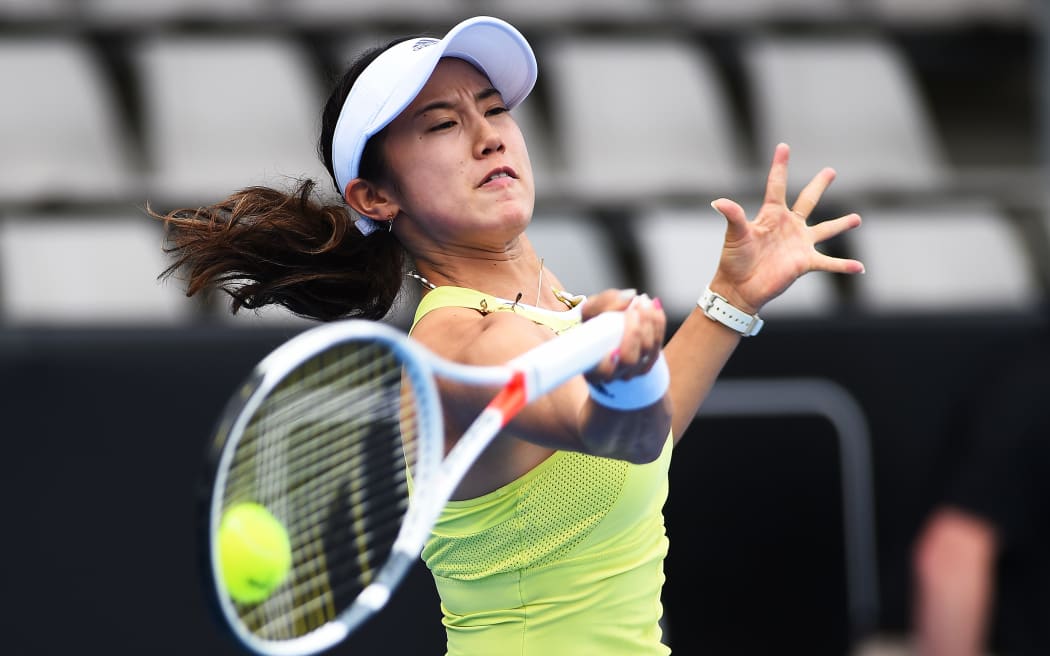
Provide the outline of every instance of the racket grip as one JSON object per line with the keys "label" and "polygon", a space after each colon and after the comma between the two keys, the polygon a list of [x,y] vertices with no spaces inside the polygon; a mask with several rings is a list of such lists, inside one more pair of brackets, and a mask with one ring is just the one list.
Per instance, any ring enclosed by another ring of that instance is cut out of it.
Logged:
{"label": "racket grip", "polygon": [[512,360],[507,365],[524,374],[526,381],[526,402],[530,401],[551,391],[575,376],[589,371],[618,346],[624,334],[624,312],[605,312]]}

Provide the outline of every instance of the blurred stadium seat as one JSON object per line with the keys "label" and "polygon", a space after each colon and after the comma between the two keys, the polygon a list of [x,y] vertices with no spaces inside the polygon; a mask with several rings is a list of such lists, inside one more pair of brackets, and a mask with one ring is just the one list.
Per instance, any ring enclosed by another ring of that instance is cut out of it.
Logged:
{"label": "blurred stadium seat", "polygon": [[316,152],[323,95],[314,69],[302,51],[291,40],[264,36],[158,36],[142,43],[133,56],[143,99],[145,140],[150,164],[150,201],[162,205],[216,202],[235,190],[258,183],[287,188],[300,176],[314,177],[326,190],[329,177]]}
{"label": "blurred stadium seat", "polygon": [[[354,53],[362,43],[386,41],[378,36],[440,30],[468,14],[489,12],[538,31],[533,40],[543,73],[537,93],[514,112],[530,147],[537,184],[536,240],[542,239],[550,215],[576,222],[595,208],[634,214],[642,263],[670,306],[675,306],[674,273],[660,250],[688,245],[710,198],[757,193],[775,141],[792,145],[791,194],[823,166],[832,165],[840,172],[823,205],[833,212],[866,204],[865,219],[898,213],[903,205],[924,217],[965,180],[947,160],[945,144],[917,72],[892,37],[867,30],[826,30],[826,21],[870,16],[914,29],[961,20],[1031,15],[1035,4],[1026,0],[933,0],[921,4],[895,0],[690,0],[540,1],[523,8],[504,0],[469,3],[465,0],[367,2],[326,0],[160,0],[151,4],[123,0],[0,0],[0,20],[58,19],[36,24],[32,37],[9,31],[0,40],[0,81],[20,91],[3,102],[3,174],[0,178],[0,216],[36,203],[106,204],[149,201],[157,208],[214,201],[249,184],[289,185],[304,174],[320,181],[322,193],[332,192],[315,147],[322,99],[320,53],[341,67],[352,50],[324,51],[346,41],[337,26],[345,18]],[[836,306],[833,290],[807,277],[765,311],[820,315]],[[139,21],[150,30],[112,43],[100,37],[130,21]],[[725,54],[739,54],[743,87],[722,78]],[[765,27],[780,20],[810,25],[804,33],[788,35]],[[733,23],[714,43],[689,28]],[[336,29],[324,39],[302,40],[319,24]],[[648,28],[628,34],[608,24],[646,22]],[[239,20],[238,33],[219,36],[210,21],[224,26]],[[695,289],[686,284],[678,309],[691,309]],[[77,97],[77,112],[65,111],[70,97]],[[696,265],[695,251],[685,261]]]}
{"label": "blurred stadium seat", "polygon": [[725,195],[738,186],[745,175],[737,142],[739,136],[730,103],[715,65],[698,44],[669,36],[649,38],[573,36],[549,43],[540,56],[550,88],[554,135],[559,140],[566,162],[566,183],[580,200],[598,204],[644,204],[663,196],[710,194]]}
{"label": "blurred stadium seat", "polygon": [[152,22],[190,19],[203,20],[244,20],[257,21],[272,18],[270,12],[270,0],[128,0],[78,0],[83,16],[96,22],[115,24],[131,22]]}
{"label": "blurred stadium seat", "polygon": [[473,13],[468,0],[392,0],[272,0],[275,10],[283,20],[307,23],[322,23],[335,20],[354,21],[358,27],[369,22],[394,20],[402,22],[408,17],[416,25],[432,21],[434,30],[446,30],[451,24],[469,16]]}
{"label": "blurred stadium seat", "polygon": [[1007,216],[988,203],[976,201],[967,203],[941,204],[926,207],[911,205],[898,208],[879,206],[863,209],[864,227],[849,235],[854,254],[865,263],[867,273],[857,279],[857,301],[860,308],[868,312],[888,314],[897,313],[931,315],[958,312],[985,313],[1028,310],[1040,299],[1040,291],[1034,268],[1019,234]]}
{"label": "blurred stadium seat", "polygon": [[922,0],[860,0],[861,8],[875,18],[897,24],[916,26],[943,26],[963,22],[1027,22],[1033,19],[1036,9],[1036,3],[1044,0]]}
{"label": "blurred stadium seat", "polygon": [[[549,209],[538,211],[527,230],[527,234],[538,256],[543,259],[545,265],[557,274],[566,291],[575,294],[590,295],[612,287],[623,287],[627,284],[622,265],[615,258],[615,245],[600,225],[578,210],[565,209],[561,210]],[[524,290],[523,302],[532,303],[535,290]]]}
{"label": "blurred stadium seat", "polygon": [[[659,207],[642,212],[631,223],[641,256],[648,293],[660,297],[670,316],[681,319],[692,311],[706,284],[710,282],[718,264],[725,233],[726,220],[706,204],[693,207]],[[786,293],[770,302],[761,312],[762,318],[779,317],[802,318],[825,317],[839,308],[837,293],[828,275],[808,275],[798,280]],[[756,210],[758,201],[743,205],[750,215]]]}
{"label": "blurred stadium seat", "polygon": [[777,21],[810,22],[823,23],[852,17],[855,6],[854,0],[670,0],[674,8],[675,14],[694,23],[706,25],[715,24],[750,24]]}
{"label": "blurred stadium seat", "polygon": [[561,0],[533,0],[524,3],[517,0],[483,0],[482,8],[485,13],[505,19],[514,24],[526,27],[561,27],[594,23],[630,24],[658,22],[667,19],[665,0]]}
{"label": "blurred stadium seat", "polygon": [[875,36],[825,34],[816,36],[778,36],[758,37],[744,41],[742,56],[753,109],[755,142],[758,156],[767,162],[777,142],[783,141],[792,146],[789,185],[797,191],[825,166],[834,166],[839,175],[828,192],[828,198],[865,194],[940,192],[949,177],[939,135],[908,62],[890,40]]}
{"label": "blurred stadium seat", "polygon": [[330,54],[333,66],[333,74],[338,77],[343,75],[353,61],[365,51],[372,48],[385,46],[390,41],[402,38],[406,35],[396,31],[392,31],[372,29],[367,29],[362,31],[358,31],[346,38],[342,38],[335,41],[330,49]]}
{"label": "blurred stadium seat", "polygon": [[62,18],[68,16],[73,10],[73,0],[0,0],[0,19],[19,20],[47,19]]}
{"label": "blurred stadium seat", "polygon": [[103,326],[172,324],[190,319],[195,305],[185,297],[176,280],[160,283],[156,278],[169,265],[162,250],[162,232],[160,224],[142,215],[103,216],[70,213],[62,214],[7,216],[0,224],[0,318],[6,325]]}
{"label": "blurred stadium seat", "polygon": [[558,142],[553,137],[548,120],[542,113],[540,104],[535,97],[529,97],[511,112],[514,117],[525,138],[534,177],[538,203],[563,197],[569,184],[564,174],[565,168]]}
{"label": "blurred stadium seat", "polygon": [[135,184],[131,171],[132,151],[125,130],[124,117],[119,110],[109,81],[87,45],[75,37],[51,36],[24,37],[7,35],[0,38],[0,84],[6,91],[0,109],[0,202],[18,204],[62,200],[68,202],[97,202],[122,198]]}

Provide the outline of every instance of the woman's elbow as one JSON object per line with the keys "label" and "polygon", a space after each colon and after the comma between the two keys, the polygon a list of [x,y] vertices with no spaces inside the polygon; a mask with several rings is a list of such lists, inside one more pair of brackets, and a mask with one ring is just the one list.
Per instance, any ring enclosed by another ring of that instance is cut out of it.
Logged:
{"label": "woman's elbow", "polygon": [[629,412],[612,412],[605,410],[598,416],[593,415],[590,430],[591,439],[584,438],[585,450],[592,454],[626,461],[635,464],[646,464],[657,460],[662,453],[670,433],[671,426],[670,415],[662,405],[655,405],[648,409]]}
{"label": "woman's elbow", "polygon": [[665,431],[662,437],[657,438],[655,434],[644,438],[635,440],[631,442],[631,447],[622,459],[637,465],[643,465],[656,461],[662,454],[668,435]]}

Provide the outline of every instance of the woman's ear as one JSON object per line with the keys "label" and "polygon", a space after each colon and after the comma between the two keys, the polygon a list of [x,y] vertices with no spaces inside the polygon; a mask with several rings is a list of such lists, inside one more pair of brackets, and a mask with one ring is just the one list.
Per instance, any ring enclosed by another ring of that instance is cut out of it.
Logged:
{"label": "woman's ear", "polygon": [[348,183],[344,194],[344,198],[349,206],[360,215],[379,221],[385,221],[390,220],[399,213],[400,208],[396,202],[388,197],[383,191],[372,183],[360,178],[355,178]]}

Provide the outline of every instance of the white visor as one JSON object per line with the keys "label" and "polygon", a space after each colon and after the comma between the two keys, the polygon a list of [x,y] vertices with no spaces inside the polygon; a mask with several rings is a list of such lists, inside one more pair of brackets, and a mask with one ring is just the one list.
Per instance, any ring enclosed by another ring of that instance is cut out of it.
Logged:
{"label": "white visor", "polygon": [[389,48],[368,65],[355,82],[344,103],[333,134],[332,161],[340,192],[344,193],[348,183],[359,175],[360,160],[367,141],[391,122],[414,100],[430,77],[441,57],[459,58],[471,63],[486,75],[508,108],[513,108],[526,98],[536,82],[537,66],[533,51],[521,33],[508,23],[492,17],[481,16],[465,20],[451,29],[443,39],[425,38],[411,39]]}

